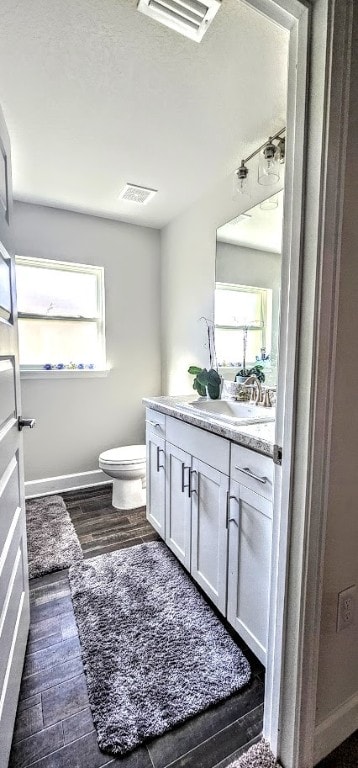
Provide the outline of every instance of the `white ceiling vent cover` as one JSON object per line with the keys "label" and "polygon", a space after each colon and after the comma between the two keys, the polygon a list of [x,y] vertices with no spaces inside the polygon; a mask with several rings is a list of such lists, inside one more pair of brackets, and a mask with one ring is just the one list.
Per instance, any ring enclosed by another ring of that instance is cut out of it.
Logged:
{"label": "white ceiling vent cover", "polygon": [[199,43],[219,9],[221,5],[221,0],[203,0],[203,2],[196,0],[139,0],[138,5],[138,10],[148,16],[184,35]]}
{"label": "white ceiling vent cover", "polygon": [[119,195],[118,199],[142,205],[148,203],[154,196],[158,190],[148,188],[136,185],[129,183],[127,183]]}

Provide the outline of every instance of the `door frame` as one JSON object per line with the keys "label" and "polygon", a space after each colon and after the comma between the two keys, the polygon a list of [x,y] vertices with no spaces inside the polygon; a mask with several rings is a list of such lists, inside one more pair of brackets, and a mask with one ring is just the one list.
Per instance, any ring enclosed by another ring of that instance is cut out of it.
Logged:
{"label": "door frame", "polygon": [[283,285],[290,287],[282,293],[276,441],[283,449],[282,467],[275,466],[275,488],[267,677],[264,713],[264,735],[285,768],[310,768],[336,745],[320,743],[315,723],[323,570],[325,545],[332,409],[340,263],[340,243],[346,158],[353,0],[241,0],[289,31],[288,113],[283,244]]}

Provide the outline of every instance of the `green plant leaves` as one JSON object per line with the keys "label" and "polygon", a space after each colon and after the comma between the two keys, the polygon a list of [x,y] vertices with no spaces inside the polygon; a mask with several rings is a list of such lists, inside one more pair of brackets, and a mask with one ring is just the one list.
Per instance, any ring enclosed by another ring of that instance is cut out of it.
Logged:
{"label": "green plant leaves", "polygon": [[259,382],[263,383],[265,380],[264,368],[262,364],[257,364],[252,367],[244,369],[242,368],[237,372],[236,377],[243,377],[247,378],[252,375],[256,376]]}
{"label": "green plant leaves", "polygon": [[205,396],[208,392],[210,399],[217,399],[220,397],[221,383],[221,377],[215,369],[211,368],[209,371],[205,368],[200,368],[196,366],[189,366],[188,373],[195,376],[193,383],[193,389],[197,391],[200,396]]}
{"label": "green plant leaves", "polygon": [[217,371],[214,369],[210,369],[208,372],[208,384],[213,385],[220,386],[221,384],[221,378]]}
{"label": "green plant leaves", "polygon": [[193,389],[197,391],[199,395],[200,396],[204,397],[206,394],[206,386],[199,383],[199,381],[195,377],[193,384]]}

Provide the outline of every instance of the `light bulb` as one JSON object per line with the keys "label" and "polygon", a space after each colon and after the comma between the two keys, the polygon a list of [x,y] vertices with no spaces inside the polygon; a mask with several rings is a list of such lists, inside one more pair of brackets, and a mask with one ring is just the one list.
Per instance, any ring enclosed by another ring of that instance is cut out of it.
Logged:
{"label": "light bulb", "polygon": [[275,184],[279,181],[280,175],[278,166],[275,158],[276,154],[276,147],[273,143],[271,137],[270,137],[262,152],[259,156],[258,175],[258,182],[260,185],[267,186]]}
{"label": "light bulb", "polygon": [[245,164],[243,159],[240,166],[234,173],[234,198],[235,200],[238,194],[243,195],[248,195],[247,185],[248,169]]}
{"label": "light bulb", "polygon": [[285,137],[281,137],[278,142],[276,149],[276,155],[275,153],[276,161],[282,165],[285,161],[285,153],[286,155],[285,144],[286,142]]}

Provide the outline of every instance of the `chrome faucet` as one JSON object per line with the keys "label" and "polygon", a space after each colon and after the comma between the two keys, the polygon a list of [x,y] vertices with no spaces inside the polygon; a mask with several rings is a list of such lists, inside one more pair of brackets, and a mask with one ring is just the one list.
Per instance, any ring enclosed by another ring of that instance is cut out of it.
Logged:
{"label": "chrome faucet", "polygon": [[251,385],[252,385],[256,386],[257,392],[255,399],[255,403],[256,405],[260,404],[262,395],[262,391],[261,384],[259,380],[255,374],[251,374],[242,385],[243,387],[247,387]]}

